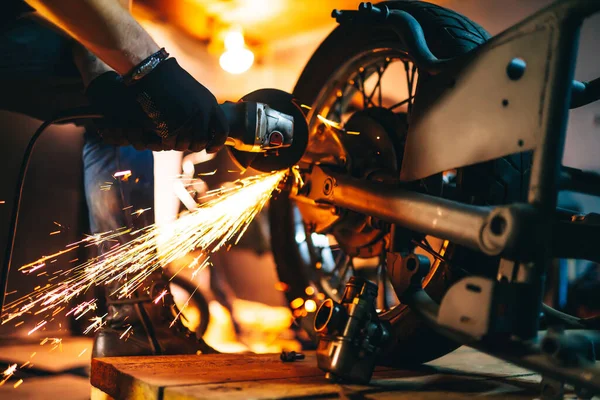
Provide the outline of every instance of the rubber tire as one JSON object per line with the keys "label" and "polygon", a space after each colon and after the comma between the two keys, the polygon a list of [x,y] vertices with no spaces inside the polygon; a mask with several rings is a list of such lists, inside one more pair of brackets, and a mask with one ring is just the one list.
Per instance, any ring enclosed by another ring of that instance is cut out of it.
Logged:
{"label": "rubber tire", "polygon": [[[367,27],[343,26],[337,27],[324,41],[316,51],[301,74],[293,93],[301,104],[313,104],[320,90],[338,67],[354,55],[377,44],[392,44],[399,48],[403,48],[397,36],[388,29],[374,26]],[[384,3],[391,9],[400,9],[410,13],[421,25],[431,51],[439,58],[451,58],[467,53],[487,41],[490,36],[482,27],[457,13],[439,6],[419,1],[390,1]],[[527,182],[527,174],[530,162],[530,156],[517,154],[509,157],[464,168],[460,174],[460,200],[476,204],[502,204],[523,198]],[[398,366],[423,363],[439,357],[455,349],[456,344],[436,334],[405,306],[398,316],[391,321],[393,328],[393,344],[383,351],[384,357],[380,360],[381,364]],[[272,248],[280,280],[290,285],[286,295],[290,301],[298,297],[305,297],[304,290],[310,280],[301,264],[302,260],[294,236],[294,219],[291,200],[283,193],[272,199],[269,209]],[[459,278],[447,264],[442,264],[425,290],[438,302],[450,285]],[[468,270],[475,266],[497,265],[498,260],[485,257],[462,248],[455,248],[453,252],[453,264],[460,259],[460,266]],[[303,318],[300,324],[310,332],[310,328]]]}

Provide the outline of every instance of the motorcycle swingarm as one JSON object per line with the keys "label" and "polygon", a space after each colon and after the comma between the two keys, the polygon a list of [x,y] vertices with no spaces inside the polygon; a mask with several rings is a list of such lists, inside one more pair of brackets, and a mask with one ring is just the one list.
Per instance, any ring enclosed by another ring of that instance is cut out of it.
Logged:
{"label": "motorcycle swingarm", "polygon": [[416,192],[392,184],[356,179],[322,166],[314,166],[310,174],[310,179],[299,195],[317,203],[325,203],[364,214],[411,230],[443,239],[495,256],[499,255],[508,260],[523,262],[534,260],[543,249],[547,234],[551,231],[552,257],[569,257],[600,261],[600,253],[594,244],[598,242],[591,238],[600,238],[600,221],[597,215],[593,214],[573,220],[558,219],[558,214],[549,218],[534,206],[520,203],[495,207],[479,207]]}

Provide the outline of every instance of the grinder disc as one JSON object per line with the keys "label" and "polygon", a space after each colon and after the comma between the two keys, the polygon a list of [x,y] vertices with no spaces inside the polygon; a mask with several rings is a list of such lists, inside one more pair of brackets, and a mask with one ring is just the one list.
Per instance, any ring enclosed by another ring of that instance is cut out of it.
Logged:
{"label": "grinder disc", "polygon": [[240,101],[248,101],[264,103],[268,105],[273,109],[294,117],[294,128],[292,146],[275,151],[262,153],[252,153],[244,152],[228,147],[231,155],[235,162],[243,169],[250,168],[263,172],[268,172],[287,169],[298,163],[306,149],[308,141],[308,128],[305,116],[300,107],[293,102],[293,96],[287,92],[275,89],[259,89],[244,96]]}

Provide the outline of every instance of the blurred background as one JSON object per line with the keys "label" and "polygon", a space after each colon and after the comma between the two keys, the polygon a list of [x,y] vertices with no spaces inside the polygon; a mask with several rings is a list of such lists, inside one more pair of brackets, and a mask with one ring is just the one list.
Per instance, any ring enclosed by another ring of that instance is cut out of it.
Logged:
{"label": "blurred background", "polygon": [[[134,0],[134,15],[160,45],[165,47],[195,78],[209,88],[220,102],[237,99],[256,89],[273,87],[291,92],[304,66],[320,43],[336,25],[330,14],[333,8],[355,9],[360,1],[344,0]],[[215,266],[194,279],[192,288],[199,285],[204,305],[190,306],[188,319],[198,327],[208,308],[210,316],[205,336],[208,343],[223,351],[276,352],[310,347],[309,338],[293,324],[295,308],[312,313],[314,304],[301,299],[291,306],[284,294],[286,287],[279,281],[269,246],[268,225],[263,211],[239,247],[214,255]],[[42,138],[32,159],[23,199],[25,213],[21,216],[13,265],[25,264],[78,240],[88,230],[81,169],[82,129],[72,125],[52,126]],[[42,330],[28,336],[30,328],[0,325],[0,344],[26,343],[18,350],[0,351],[0,372],[5,363],[25,362],[33,352],[47,353],[29,374],[36,379],[70,370],[65,386],[87,388],[85,376],[91,350],[91,339],[67,339],[80,326],[64,317],[58,318]],[[177,152],[155,153],[156,198],[154,211],[157,223],[166,224],[186,209],[175,192],[176,178],[183,173],[219,173],[204,176],[205,186],[197,189],[199,193],[240,177],[240,172],[224,151],[212,158],[203,153],[187,155]],[[15,182],[24,147],[41,121],[0,110],[0,167],[4,173],[0,191],[0,251],[4,251]],[[598,267],[582,262],[564,260],[557,264],[554,284],[546,300],[559,308],[585,316],[597,314]],[[464,14],[495,35],[549,4],[551,0],[437,0],[432,2]],[[564,162],[567,166],[600,171],[600,104],[596,103],[571,112]],[[597,77],[600,63],[600,14],[583,24],[575,79],[588,80]],[[563,192],[560,203],[585,212],[600,211],[598,199]],[[40,282],[23,277],[14,267],[9,276],[9,292],[30,292]],[[186,302],[189,290],[185,283],[173,289],[178,303]],[[65,338],[60,346],[39,345],[45,338]],[[48,235],[56,229],[55,221],[66,227],[59,235]],[[72,257],[59,260],[54,268],[64,268]],[[27,380],[20,390],[26,393]]]}

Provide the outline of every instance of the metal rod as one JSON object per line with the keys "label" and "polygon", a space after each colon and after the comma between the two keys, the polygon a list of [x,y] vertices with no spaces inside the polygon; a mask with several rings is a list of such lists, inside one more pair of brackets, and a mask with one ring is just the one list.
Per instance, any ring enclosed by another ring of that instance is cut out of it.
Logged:
{"label": "metal rod", "polygon": [[396,186],[375,182],[356,179],[321,168],[316,166],[311,173],[310,192],[307,196],[313,200],[329,202],[337,206],[366,214],[404,227],[408,229],[442,238],[468,247],[488,253],[491,249],[485,248],[480,234],[486,225],[486,220],[490,212],[489,208],[469,205],[400,188]]}
{"label": "metal rod", "polygon": [[591,103],[600,99],[600,77],[588,82],[583,82],[573,81],[570,108],[572,109],[580,107]]}
{"label": "metal rod", "polygon": [[598,243],[600,239],[600,225],[582,222],[571,222],[559,221],[554,224],[553,228],[552,243],[551,247],[552,251],[552,255],[556,258],[570,258],[583,259],[596,262],[600,262],[600,251],[598,247]]}
{"label": "metal rod", "polygon": [[539,328],[541,305],[545,287],[546,272],[552,258],[552,220],[556,208],[566,132],[572,85],[581,20],[565,20],[561,23],[554,47],[554,53],[549,68],[549,96],[541,119],[543,132],[534,151],[529,187],[528,202],[538,210],[542,216],[540,223],[538,251],[532,263],[519,265],[517,280],[530,285],[529,291],[537,301],[527,302],[520,310],[523,322],[514,333],[522,339],[534,338]]}
{"label": "metal rod", "polygon": [[560,180],[560,189],[597,196],[600,196],[600,174],[590,171],[586,171],[574,168],[562,166]]}

